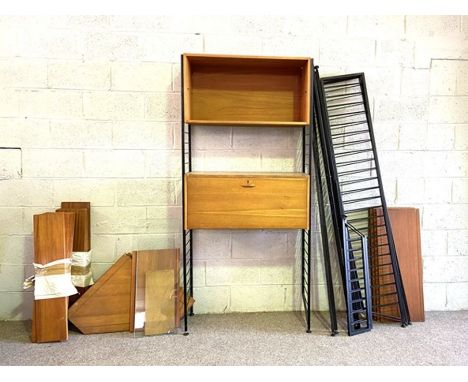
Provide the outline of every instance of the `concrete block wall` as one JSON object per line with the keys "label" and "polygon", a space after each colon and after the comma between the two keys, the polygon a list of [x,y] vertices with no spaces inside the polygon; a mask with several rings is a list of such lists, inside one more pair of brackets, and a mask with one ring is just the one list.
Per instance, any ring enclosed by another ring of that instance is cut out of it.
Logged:
{"label": "concrete block wall", "polygon": [[[53,210],[64,200],[83,200],[92,202],[93,270],[98,277],[124,252],[137,249],[153,249],[180,246],[181,183],[180,178],[180,53],[185,52],[312,56],[320,66],[322,75],[361,72],[366,74],[388,204],[416,206],[421,212],[425,302],[427,310],[468,309],[468,22],[467,16],[421,16],[253,17],[76,16],[26,17],[0,17],[0,319],[22,319],[31,317],[32,292],[20,289],[32,261],[32,215]],[[291,310],[300,307],[298,234],[291,231],[207,231],[194,233],[196,312]],[[294,130],[199,127],[194,136],[194,169],[203,170],[291,171],[297,168],[299,134]],[[318,231],[314,233],[314,309],[327,309]]]}

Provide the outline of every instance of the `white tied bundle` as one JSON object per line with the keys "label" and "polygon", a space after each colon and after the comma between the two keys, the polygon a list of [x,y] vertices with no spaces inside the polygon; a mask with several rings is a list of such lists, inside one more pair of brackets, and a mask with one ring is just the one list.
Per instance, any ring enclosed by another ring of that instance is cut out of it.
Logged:
{"label": "white tied bundle", "polygon": [[71,269],[71,275],[72,281],[74,286],[79,287],[86,287],[94,284],[91,268],[91,251],[86,252],[72,252]]}
{"label": "white tied bundle", "polygon": [[23,288],[27,289],[34,286],[34,296],[35,300],[65,297],[72,295],[79,293],[78,292],[72,283],[71,272],[71,265],[72,261],[69,259],[61,259],[45,264],[40,264],[34,263],[35,275],[30,277],[24,281]]}

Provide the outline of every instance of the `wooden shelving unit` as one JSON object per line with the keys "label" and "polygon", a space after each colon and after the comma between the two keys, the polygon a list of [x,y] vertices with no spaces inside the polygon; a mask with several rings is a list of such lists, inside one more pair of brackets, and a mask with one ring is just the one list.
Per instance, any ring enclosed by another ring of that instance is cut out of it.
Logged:
{"label": "wooden shelving unit", "polygon": [[[193,295],[193,252],[192,229],[300,229],[302,233],[302,292],[306,318],[307,332],[310,332],[310,322],[311,212],[310,172],[312,167],[312,127],[312,59],[301,57],[269,57],[195,54],[182,54],[182,131],[183,237],[184,331],[188,335],[187,313],[194,314],[187,302]],[[197,125],[218,126],[273,127],[302,129],[302,173],[236,173],[192,172],[191,151],[191,130]]]}

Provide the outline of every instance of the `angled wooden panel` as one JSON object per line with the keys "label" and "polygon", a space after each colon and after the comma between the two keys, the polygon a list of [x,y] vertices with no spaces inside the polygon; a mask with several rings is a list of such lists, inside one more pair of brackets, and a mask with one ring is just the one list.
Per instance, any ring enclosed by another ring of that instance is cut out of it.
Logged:
{"label": "angled wooden panel", "polygon": [[123,255],[88,291],[81,296],[69,310],[69,320],[84,334],[114,332],[131,330],[132,315],[134,314],[132,297],[133,263],[131,255]]}
{"label": "angled wooden panel", "polygon": [[[45,264],[53,261],[63,259],[70,258],[73,244],[74,218],[74,214],[70,213],[46,213],[34,216],[34,263]],[[33,342],[49,342],[64,341],[68,339],[68,297],[60,297],[51,299],[35,300],[33,304],[32,329],[32,334],[31,338]]]}

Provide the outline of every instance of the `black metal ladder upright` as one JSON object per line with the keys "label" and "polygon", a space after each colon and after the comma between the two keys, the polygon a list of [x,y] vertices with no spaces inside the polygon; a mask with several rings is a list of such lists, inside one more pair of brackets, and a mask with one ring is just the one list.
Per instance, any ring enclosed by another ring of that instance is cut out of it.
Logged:
{"label": "black metal ladder upright", "polygon": [[[346,220],[341,208],[341,200],[334,181],[332,161],[325,136],[325,124],[322,103],[323,96],[319,83],[318,68],[315,68],[314,74],[315,78],[315,85],[314,89],[316,101],[314,105],[316,112],[316,131],[317,151],[315,155],[322,175],[322,188],[327,191],[323,194],[323,204],[329,206],[327,216],[329,224],[335,235],[335,241],[345,297],[347,312],[347,327],[349,336],[372,330],[372,323],[371,304],[372,306],[369,275],[369,267],[367,259],[367,252],[366,237],[357,230]],[[359,237],[359,241],[354,240]]]}
{"label": "black metal ladder upright", "polygon": [[[402,326],[409,324],[410,320],[384,195],[364,77],[364,73],[330,77],[320,79],[317,68],[315,72],[319,103],[317,107],[320,118],[319,129],[321,146],[327,171],[327,182],[331,191],[329,197],[332,205],[333,222],[346,296],[348,312],[348,333],[352,335],[372,328],[372,317],[382,317],[401,322]],[[385,275],[389,281],[382,285],[377,278],[373,279],[371,275],[374,267],[385,267],[391,270]],[[399,316],[389,316],[382,313],[383,308],[398,306]],[[382,301],[385,303],[372,306],[372,301]]]}

